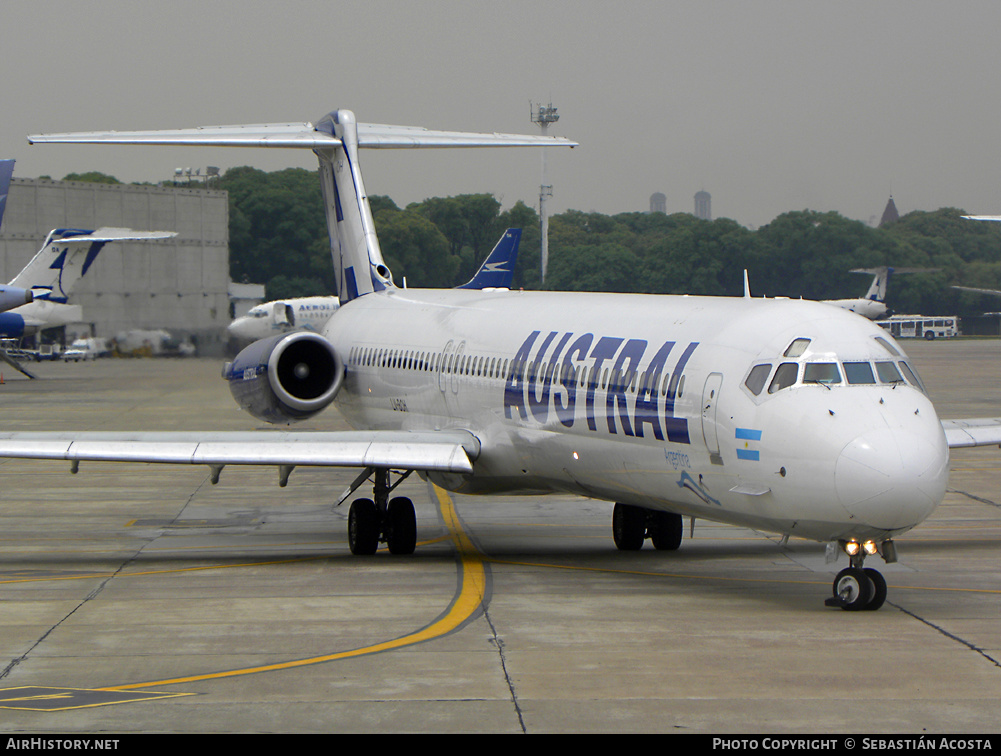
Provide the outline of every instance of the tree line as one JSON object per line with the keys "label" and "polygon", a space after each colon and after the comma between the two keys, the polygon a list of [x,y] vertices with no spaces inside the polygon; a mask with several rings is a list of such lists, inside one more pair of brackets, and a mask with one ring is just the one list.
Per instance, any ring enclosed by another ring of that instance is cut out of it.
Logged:
{"label": "tree line", "polygon": [[[970,315],[1001,309],[997,299],[957,290],[952,285],[1001,290],[1001,223],[967,221],[959,208],[912,212],[879,229],[834,213],[805,210],[784,213],[766,225],[752,231],[729,219],[701,220],[687,213],[666,214],[637,212],[608,215],[572,210],[550,217],[548,280],[541,283],[539,214],[521,201],[506,211],[490,193],[431,198],[400,208],[387,196],[369,198],[383,254],[398,283],[413,287],[452,287],[468,280],[507,227],[524,229],[513,286],[536,289],[740,296],[743,291],[743,271],[747,270],[753,295],[830,299],[862,296],[872,279],[848,272],[852,269],[882,266],[936,268],[938,272],[892,278],[887,301],[898,312]],[[228,190],[230,206],[230,263],[232,280],[266,284],[268,299],[331,293],[335,290],[321,194],[315,170],[291,169],[269,172],[245,167],[230,169],[210,187]],[[88,180],[101,180],[102,174],[91,174]]]}

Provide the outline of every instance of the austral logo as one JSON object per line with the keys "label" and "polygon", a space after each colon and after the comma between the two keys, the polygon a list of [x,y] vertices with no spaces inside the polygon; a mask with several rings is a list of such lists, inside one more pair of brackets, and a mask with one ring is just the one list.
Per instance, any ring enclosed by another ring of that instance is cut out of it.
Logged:
{"label": "austral logo", "polygon": [[[578,420],[577,404],[583,404],[583,419],[590,431],[597,431],[600,423],[610,433],[644,438],[647,432],[660,441],[690,444],[687,419],[675,416],[675,404],[683,371],[699,342],[693,342],[675,352],[676,342],[667,341],[645,362],[649,344],[646,340],[567,333],[551,332],[540,340],[541,331],[533,331],[518,350],[508,370],[504,391],[505,418],[528,420],[530,416],[543,425],[549,421],[551,411],[564,427],[571,428]],[[678,354],[673,371],[666,372],[672,352]]]}

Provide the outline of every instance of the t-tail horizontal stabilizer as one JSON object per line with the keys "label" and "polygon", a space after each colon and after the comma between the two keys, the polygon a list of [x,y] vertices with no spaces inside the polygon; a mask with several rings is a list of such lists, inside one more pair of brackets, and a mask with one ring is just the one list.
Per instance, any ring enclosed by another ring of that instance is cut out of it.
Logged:
{"label": "t-tail horizontal stabilizer", "polygon": [[375,232],[373,220],[358,161],[358,148],[384,149],[480,147],[515,147],[576,146],[575,142],[559,137],[438,131],[416,127],[358,123],[350,110],[335,110],[323,117],[315,126],[310,123],[292,123],[209,127],[165,131],[68,133],[29,136],[29,143],[184,145],[299,148],[313,150],[318,159],[338,296],[342,305],[357,297],[393,286],[392,276],[383,258]]}

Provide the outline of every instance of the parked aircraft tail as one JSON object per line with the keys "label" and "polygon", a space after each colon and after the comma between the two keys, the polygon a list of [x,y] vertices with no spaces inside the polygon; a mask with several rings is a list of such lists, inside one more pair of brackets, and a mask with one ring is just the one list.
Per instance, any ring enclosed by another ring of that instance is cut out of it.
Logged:
{"label": "parked aircraft tail", "polygon": [[498,288],[510,288],[512,282],[522,230],[518,228],[509,228],[504,233],[501,238],[473,277],[466,283],[456,288],[473,289]]}
{"label": "parked aircraft tail", "polygon": [[30,290],[34,299],[57,303],[66,303],[69,294],[75,284],[89,269],[105,244],[112,241],[144,241],[176,237],[176,232],[154,231],[139,231],[121,228],[101,228],[95,231],[78,229],[55,229],[49,233],[42,248],[9,285]]}
{"label": "parked aircraft tail", "polygon": [[[869,274],[873,276],[872,283],[863,298],[870,301],[881,302],[885,301],[888,282],[895,269],[887,266],[881,266],[874,268],[867,268],[853,269],[849,272],[856,273]],[[900,269],[900,272],[909,272],[913,269]]]}
{"label": "parked aircraft tail", "polygon": [[0,160],[0,223],[1,225],[13,172],[15,160],[11,159]]}
{"label": "parked aircraft tail", "polygon": [[[10,286],[0,285],[0,313],[8,310],[23,305],[32,301],[32,291]],[[0,224],[1,226],[4,213],[15,161],[12,159],[0,160]]]}
{"label": "parked aircraft tail", "polygon": [[338,297],[342,305],[360,296],[394,286],[392,276],[383,258],[375,232],[374,223],[358,160],[358,149],[529,146],[577,146],[574,142],[559,137],[437,131],[416,127],[358,123],[350,110],[335,110],[323,117],[315,126],[311,123],[208,127],[178,130],[130,132],[97,132],[29,136],[30,143],[87,143],[162,145],[273,147],[309,149],[317,154]]}

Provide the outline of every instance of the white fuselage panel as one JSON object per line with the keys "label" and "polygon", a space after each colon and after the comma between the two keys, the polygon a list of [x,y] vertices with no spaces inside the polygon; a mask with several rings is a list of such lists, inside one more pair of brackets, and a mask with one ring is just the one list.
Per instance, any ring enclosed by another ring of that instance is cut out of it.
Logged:
{"label": "white fuselage panel", "polygon": [[[347,365],[345,384],[336,401],[349,422],[361,429],[463,429],[475,435],[482,445],[472,476],[431,476],[451,490],[473,493],[563,491],[825,540],[853,537],[886,538],[915,526],[942,500],[948,468],[948,448],[935,410],[923,392],[908,383],[828,384],[802,382],[805,363],[900,362],[884,347],[886,332],[851,314],[816,302],[702,297],[453,290],[391,290],[363,296],[341,307],[323,330]],[[766,388],[756,394],[743,385],[753,365],[795,364],[801,380],[772,393]],[[810,340],[808,350],[794,358],[782,357],[794,339]]]}

